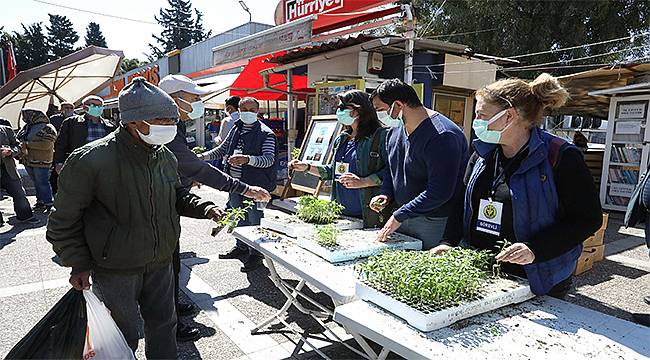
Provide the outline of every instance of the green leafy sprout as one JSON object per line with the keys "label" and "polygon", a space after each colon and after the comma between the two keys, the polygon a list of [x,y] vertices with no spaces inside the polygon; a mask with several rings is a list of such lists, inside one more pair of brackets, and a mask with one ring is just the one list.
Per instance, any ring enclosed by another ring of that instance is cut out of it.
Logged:
{"label": "green leafy sprout", "polygon": [[342,231],[331,225],[325,225],[323,226],[317,226],[315,232],[316,242],[321,246],[328,249],[333,249],[338,247],[337,237]]}
{"label": "green leafy sprout", "polygon": [[212,233],[213,236],[216,236],[222,229],[227,228],[228,232],[232,232],[238,225],[240,221],[245,220],[247,212],[255,205],[251,200],[247,200],[243,202],[244,206],[242,207],[231,208],[225,211],[225,215],[217,222],[217,227],[213,228]]}
{"label": "green leafy sprout", "polygon": [[337,203],[332,201],[319,199],[317,196],[307,195],[299,198],[297,205],[297,217],[301,220],[311,224],[325,225],[330,224],[339,219],[344,207]]}
{"label": "green leafy sprout", "polygon": [[196,148],[195,146],[192,150],[195,154],[199,154],[207,151],[207,148],[198,146]]}
{"label": "green leafy sprout", "polygon": [[301,149],[296,147],[294,147],[291,152],[291,158],[294,159],[298,159],[300,155]]}
{"label": "green leafy sprout", "polygon": [[427,313],[454,306],[467,301],[479,298],[482,286],[492,274],[491,267],[493,260],[493,255],[487,250],[480,251],[460,248],[453,248],[438,256],[430,252],[400,251],[386,251],[369,258],[367,262],[356,265],[356,269],[362,282],[414,308]]}

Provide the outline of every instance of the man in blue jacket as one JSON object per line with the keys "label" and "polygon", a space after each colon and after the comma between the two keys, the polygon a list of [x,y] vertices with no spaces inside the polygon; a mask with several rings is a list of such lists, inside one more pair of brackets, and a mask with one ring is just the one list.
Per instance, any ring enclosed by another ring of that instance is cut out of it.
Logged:
{"label": "man in blue jacket", "polygon": [[[184,122],[199,119],[204,113],[204,107],[200,96],[205,95],[208,91],[200,87],[189,78],[183,75],[166,75],[159,83],[159,87],[172,97],[179,109],[180,119],[176,136],[171,142],[165,145],[173,152],[178,161],[178,171],[181,183],[185,188],[190,189],[194,182],[206,185],[218,190],[224,191],[260,201],[268,202],[271,198],[268,191],[258,186],[251,186],[226,174],[215,167],[200,159],[190,150],[186,138],[186,128]],[[181,316],[192,314],[195,310],[194,305],[180,303],[178,298],[180,265],[180,249],[178,245],[173,260],[175,276],[177,313]],[[201,336],[198,328],[193,328],[179,321],[177,329],[177,341],[195,341]]]}
{"label": "man in blue jacket", "polygon": [[384,81],[371,96],[376,111],[380,120],[391,127],[387,137],[388,169],[382,185],[381,194],[372,199],[370,205],[373,210],[380,211],[392,201],[396,204],[397,208],[378,236],[378,241],[386,241],[387,237],[398,229],[402,233],[422,240],[424,250],[435,247],[443,240],[461,236],[462,228],[461,224],[463,187],[462,181],[468,158],[468,145],[462,129],[444,116],[432,110],[425,108],[412,87],[398,79]]}

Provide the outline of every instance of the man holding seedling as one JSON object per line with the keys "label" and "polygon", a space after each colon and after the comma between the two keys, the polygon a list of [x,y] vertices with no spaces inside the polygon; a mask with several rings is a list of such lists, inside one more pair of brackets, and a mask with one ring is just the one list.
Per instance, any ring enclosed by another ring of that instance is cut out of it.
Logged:
{"label": "man holding seedling", "polygon": [[388,156],[388,170],[382,184],[381,194],[371,200],[370,207],[375,211],[380,211],[393,200],[398,207],[378,235],[377,241],[386,241],[389,235],[398,230],[402,233],[422,240],[424,250],[431,249],[443,240],[461,237],[461,223],[463,187],[462,180],[468,157],[468,146],[462,129],[444,116],[423,106],[414,89],[396,78],[385,82],[379,86],[371,96],[372,102],[380,120],[391,128],[387,136],[386,145]]}
{"label": "man holding seedling", "polygon": [[[272,130],[258,120],[259,102],[250,96],[240,99],[239,108],[240,118],[219,146],[203,154],[199,154],[199,158],[206,160],[213,160],[224,159],[226,173],[249,184],[261,187],[270,192],[276,188],[276,137]],[[219,259],[232,259],[244,257],[244,265],[241,269],[242,272],[250,272],[262,266],[262,255],[242,242],[238,240],[236,246],[226,253],[219,255]],[[249,209],[244,220],[239,222],[239,226],[254,225],[259,225],[263,214],[262,210],[267,202],[258,201],[257,206]],[[229,193],[228,209],[244,207],[242,195],[235,193]]]}

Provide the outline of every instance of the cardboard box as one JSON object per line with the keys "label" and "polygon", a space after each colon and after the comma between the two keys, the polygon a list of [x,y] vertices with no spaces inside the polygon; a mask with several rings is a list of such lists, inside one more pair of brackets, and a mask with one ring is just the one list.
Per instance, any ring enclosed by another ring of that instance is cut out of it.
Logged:
{"label": "cardboard box", "polygon": [[607,228],[608,222],[608,213],[603,213],[603,223],[601,227],[595,234],[584,241],[582,245],[586,248],[589,247],[593,247],[603,245],[605,232]]}
{"label": "cardboard box", "polygon": [[600,245],[598,246],[588,247],[584,247],[581,255],[577,262],[576,269],[574,274],[578,275],[592,269],[594,263],[598,262],[604,259],[604,245]]}

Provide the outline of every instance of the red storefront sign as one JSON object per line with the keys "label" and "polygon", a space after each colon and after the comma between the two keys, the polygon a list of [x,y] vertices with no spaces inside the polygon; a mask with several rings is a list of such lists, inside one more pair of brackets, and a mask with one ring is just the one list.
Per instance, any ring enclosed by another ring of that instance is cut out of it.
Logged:
{"label": "red storefront sign", "polygon": [[376,10],[375,8],[385,5],[393,4],[396,0],[280,0],[276,10],[276,25],[297,20],[312,15],[319,15],[313,24],[313,33],[315,34],[358,23],[375,19],[399,12],[400,7],[394,7],[387,10]]}

